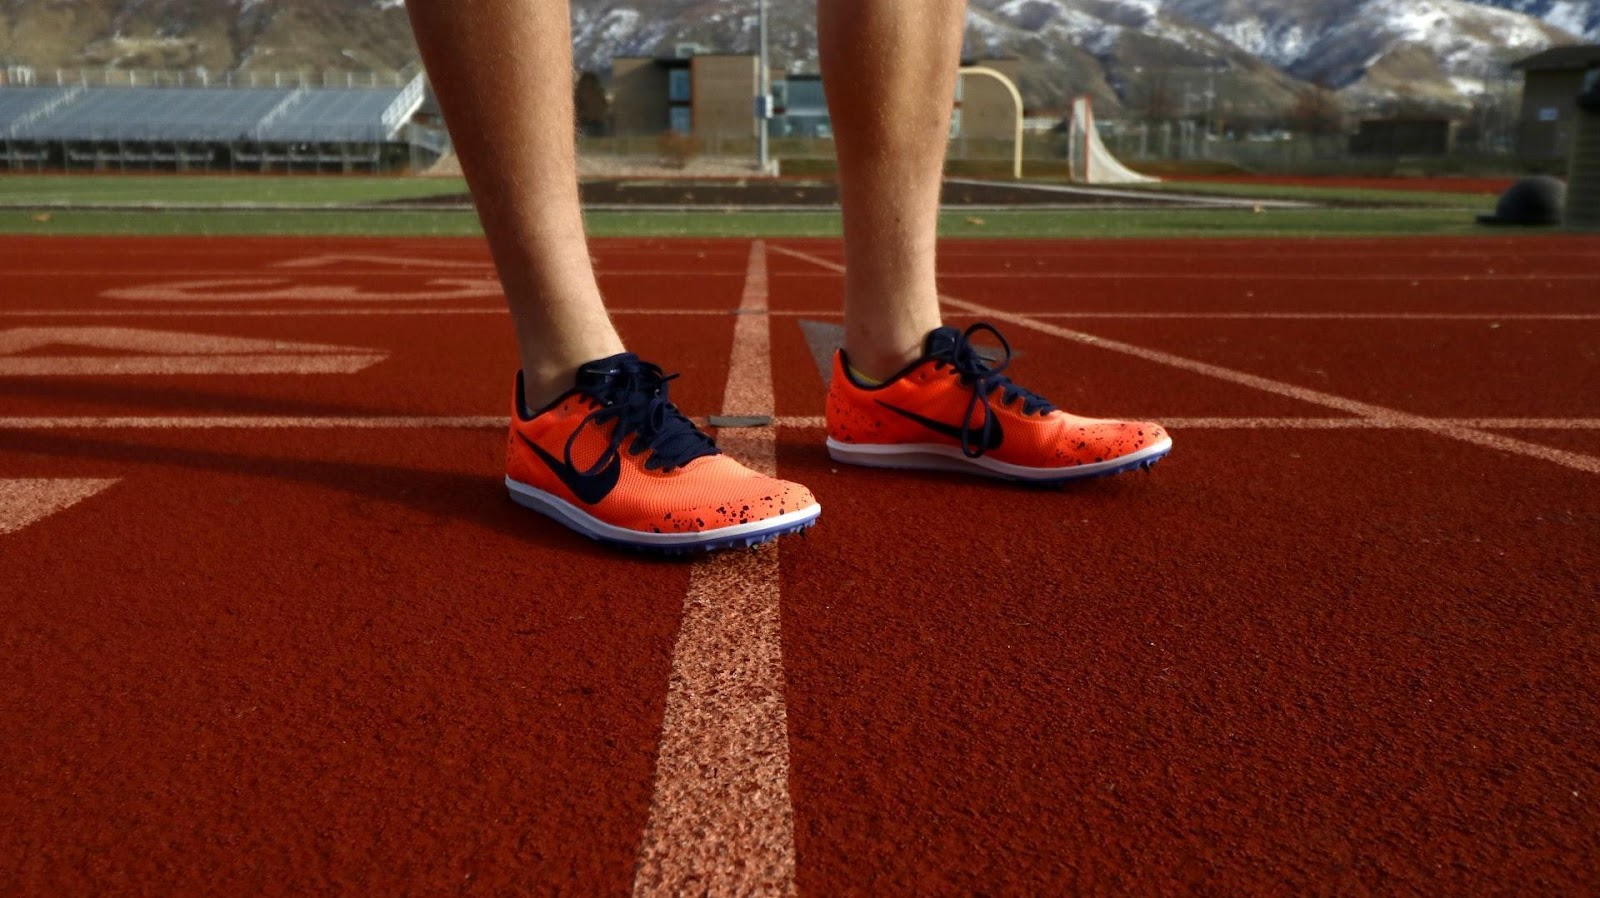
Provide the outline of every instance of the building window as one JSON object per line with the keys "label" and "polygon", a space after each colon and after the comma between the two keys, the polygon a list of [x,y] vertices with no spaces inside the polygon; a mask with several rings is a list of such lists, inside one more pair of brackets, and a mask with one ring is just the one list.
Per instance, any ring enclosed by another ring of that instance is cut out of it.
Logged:
{"label": "building window", "polygon": [[689,68],[674,68],[669,71],[668,98],[670,102],[689,102],[691,98],[691,74]]}
{"label": "building window", "polygon": [[686,135],[692,132],[692,110],[688,107],[672,107],[669,111],[669,125],[671,130],[677,133]]}

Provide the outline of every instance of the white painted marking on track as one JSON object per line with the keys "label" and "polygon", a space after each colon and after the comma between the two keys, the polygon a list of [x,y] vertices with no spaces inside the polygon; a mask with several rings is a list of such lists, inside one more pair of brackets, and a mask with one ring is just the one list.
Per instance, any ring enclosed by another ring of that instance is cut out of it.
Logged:
{"label": "white painted marking on track", "polygon": [[[948,296],[940,296],[942,303],[968,313],[1030,329],[1034,331],[1203,375],[1246,387],[1359,416],[1425,431],[1478,446],[1538,459],[1592,474],[1600,474],[1600,458],[1537,444],[1496,433],[1439,421],[1382,406],[1363,402],[1217,365],[1057,326],[1022,314],[1013,313]],[[775,245],[773,250],[843,274],[843,266],[809,254]]]}
{"label": "white painted marking on track", "polygon": [[460,300],[503,296],[499,282],[492,279],[434,279],[427,282],[428,289],[404,291],[383,289],[375,290],[353,285],[310,285],[277,278],[228,278],[169,282],[133,287],[108,289],[100,294],[103,298],[132,301],[197,302],[257,302],[280,301],[308,302],[323,301],[390,302]]}
{"label": "white painted marking on track", "polygon": [[[116,269],[112,267],[98,267],[88,274],[98,277],[137,277],[143,281],[159,275],[178,275],[192,280],[199,275],[215,275],[228,280],[238,276],[238,266],[213,269],[191,266],[154,269],[147,267],[136,269]],[[744,277],[743,271],[711,271],[697,267],[682,267],[676,269],[605,269],[598,266],[594,273],[603,277],[704,277]],[[325,273],[334,277],[377,277],[381,279],[415,279],[425,272],[393,269],[340,269]],[[41,279],[57,279],[63,277],[83,278],[83,269],[24,269],[6,272],[6,281],[37,277]],[[469,266],[481,272],[484,280],[495,276],[493,266]]]}
{"label": "white painted marking on track", "polygon": [[[113,327],[24,327],[0,331],[0,376],[217,375],[354,373],[385,359],[387,354],[363,348],[206,334]],[[69,346],[137,353],[133,355],[21,355],[33,350],[57,346]]]}
{"label": "white painted marking on track", "polygon": [[1532,322],[1547,321],[1600,321],[1600,314],[1562,313],[1429,313],[1281,312],[1118,312],[1114,311],[1092,312],[1057,311],[1030,313],[1031,317],[1043,319],[1152,320],[1214,320],[1411,321],[1427,322],[1520,321]]}
{"label": "white painted marking on track", "polygon": [[[779,545],[770,542],[753,552],[726,552],[696,561],[674,657],[650,817],[641,843],[634,895],[793,895],[795,887],[793,812],[788,787],[788,755],[779,612]],[[771,414],[774,404],[770,350],[765,245],[752,243],[741,316],[736,327],[723,411],[729,415]],[[721,447],[753,469],[771,474],[777,469],[773,428],[754,428],[720,433]]]}
{"label": "white painted marking on track", "polygon": [[[1473,322],[1477,321],[1572,322],[1600,321],[1600,314],[1578,313],[1417,313],[1291,312],[1133,312],[1111,311],[1059,311],[1030,313],[1032,317],[1042,319],[1147,320],[1333,320],[1364,321]],[[420,308],[412,306],[386,308],[260,309],[56,309],[0,310],[0,318],[85,317],[295,317],[499,315],[509,314],[503,305],[453,308]],[[735,310],[716,308],[682,309],[620,308],[607,309],[611,316],[723,317],[735,314]],[[839,309],[816,310],[772,310],[767,313],[775,317],[843,317]]]}
{"label": "white painted marking on track", "polygon": [[407,256],[403,257],[358,253],[354,254],[328,254],[300,257],[272,263],[270,267],[281,268],[323,268],[333,266],[346,267],[351,264],[363,264],[411,270],[422,269],[466,269],[492,271],[494,266],[488,261],[469,261]]}
{"label": "white painted marking on track", "polygon": [[[448,416],[24,416],[0,417],[0,430],[95,429],[99,430],[144,429],[505,429],[509,420],[503,415]],[[1572,431],[1600,430],[1600,418],[1420,418],[1417,423],[1359,417],[1298,418],[1292,417],[1177,417],[1138,413],[1126,417],[1159,422],[1171,429],[1395,430],[1426,429],[1439,425],[1491,430],[1549,430]],[[825,429],[823,416],[788,416],[772,418],[773,426],[794,429]],[[718,441],[726,443],[739,429],[724,428]],[[705,418],[695,418],[697,424],[707,426]]]}
{"label": "white painted marking on track", "polygon": [[138,429],[406,429],[440,429],[507,428],[509,421],[505,415],[483,415],[479,416],[375,416],[369,417],[311,416],[145,416],[11,417],[0,418],[0,430],[92,429],[97,430]]}
{"label": "white painted marking on track", "polygon": [[1600,274],[1578,273],[1521,274],[1473,273],[1442,273],[1411,275],[1390,275],[1351,273],[1304,273],[1277,271],[1226,273],[1187,273],[1180,271],[1118,270],[1100,270],[1085,268],[1079,270],[1055,272],[1021,271],[975,272],[940,272],[940,280],[1080,280],[1091,279],[1212,281],[1365,282],[1428,283],[1568,281],[1591,282],[1600,280]]}
{"label": "white painted marking on track", "polygon": [[[118,318],[159,317],[231,318],[280,317],[410,316],[423,315],[509,315],[508,310],[502,305],[488,307],[448,308],[419,308],[415,307],[314,309],[300,308],[268,309],[97,309],[75,310],[26,310],[0,311],[0,317],[35,318],[43,317]],[[623,314],[613,309],[612,314]]]}
{"label": "white painted marking on track", "polygon": [[117,483],[116,479],[32,479],[0,479],[0,535],[14,533],[29,525],[78,503]]}

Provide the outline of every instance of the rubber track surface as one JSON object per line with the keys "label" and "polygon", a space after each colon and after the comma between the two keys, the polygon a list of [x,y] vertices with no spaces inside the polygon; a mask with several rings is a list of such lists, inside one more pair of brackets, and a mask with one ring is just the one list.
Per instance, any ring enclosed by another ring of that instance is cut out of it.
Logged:
{"label": "rubber track surface", "polygon": [[[1571,466],[1600,455],[1600,239],[1552,236],[1441,240],[961,242],[942,247],[942,284],[953,323],[1008,313],[1016,378],[1076,412],[1174,419],[1175,452],[1158,469],[1054,490],[836,465],[822,447],[822,384],[800,321],[839,322],[841,246],[831,240],[766,242],[778,472],[813,488],[826,512],[807,538],[781,541],[779,586],[795,887],[801,894],[1586,894],[1600,877],[1600,476]],[[68,506],[0,534],[0,895],[629,893],[652,807],[673,654],[696,566],[608,550],[509,503],[501,489],[504,403],[516,357],[485,252],[475,240],[0,240],[0,441],[0,482],[116,481]],[[722,413],[749,241],[596,241],[604,285],[629,344],[685,375],[672,388],[690,415]],[[85,327],[255,339],[356,349],[377,360],[347,374],[112,374],[117,340],[85,345]],[[1470,425],[1513,442],[1493,449],[1406,417],[1504,420]],[[1306,399],[1309,391],[1392,410],[1383,420]],[[55,341],[7,351],[19,329],[46,329]],[[69,356],[75,374],[15,374]]]}

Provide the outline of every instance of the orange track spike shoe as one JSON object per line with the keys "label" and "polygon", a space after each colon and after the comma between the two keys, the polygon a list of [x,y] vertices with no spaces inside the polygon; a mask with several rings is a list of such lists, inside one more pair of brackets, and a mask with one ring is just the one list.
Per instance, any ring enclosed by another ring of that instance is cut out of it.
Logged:
{"label": "orange track spike shoe", "polygon": [[535,414],[527,410],[522,376],[519,371],[508,445],[506,485],[514,502],[540,512],[593,539],[631,548],[676,553],[754,545],[811,527],[822,508],[805,487],[754,472],[727,456],[668,400],[668,384],[674,377],[628,352],[582,366],[575,387]]}
{"label": "orange track spike shoe", "polygon": [[[925,338],[924,356],[881,385],[864,384],[851,370],[843,350],[836,353],[826,412],[828,453],[837,461],[875,467],[953,470],[1018,481],[1056,483],[1150,467],[1170,452],[1173,440],[1157,424],[1083,418],[1060,410],[1002,375],[1011,358],[1010,346],[994,327],[980,322],[963,332],[951,327],[937,328]],[[999,340],[1003,356],[992,363],[971,343],[974,336],[985,331]]]}

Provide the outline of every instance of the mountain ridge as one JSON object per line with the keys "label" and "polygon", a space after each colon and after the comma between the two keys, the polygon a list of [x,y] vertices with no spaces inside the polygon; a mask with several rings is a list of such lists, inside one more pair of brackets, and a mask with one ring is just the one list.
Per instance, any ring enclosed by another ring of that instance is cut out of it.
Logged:
{"label": "mountain ridge", "polygon": [[[1315,84],[1333,90],[1353,109],[1411,104],[1463,111],[1489,92],[1506,90],[1505,64],[1552,46],[1600,37],[1599,0],[971,0],[964,51],[970,56],[1020,57],[1024,95],[1033,108],[1060,110],[1074,94],[1090,93],[1113,110],[1145,114],[1159,106],[1180,113],[1217,107],[1239,117],[1279,115]],[[415,63],[415,49],[400,0],[0,0],[0,64],[11,66],[203,69],[209,72],[300,69],[397,71]],[[575,67],[607,74],[613,55],[668,55],[681,43],[723,51],[748,52],[753,42],[755,15],[752,0],[573,0]],[[799,71],[815,71],[814,0],[771,3],[774,63]]]}

